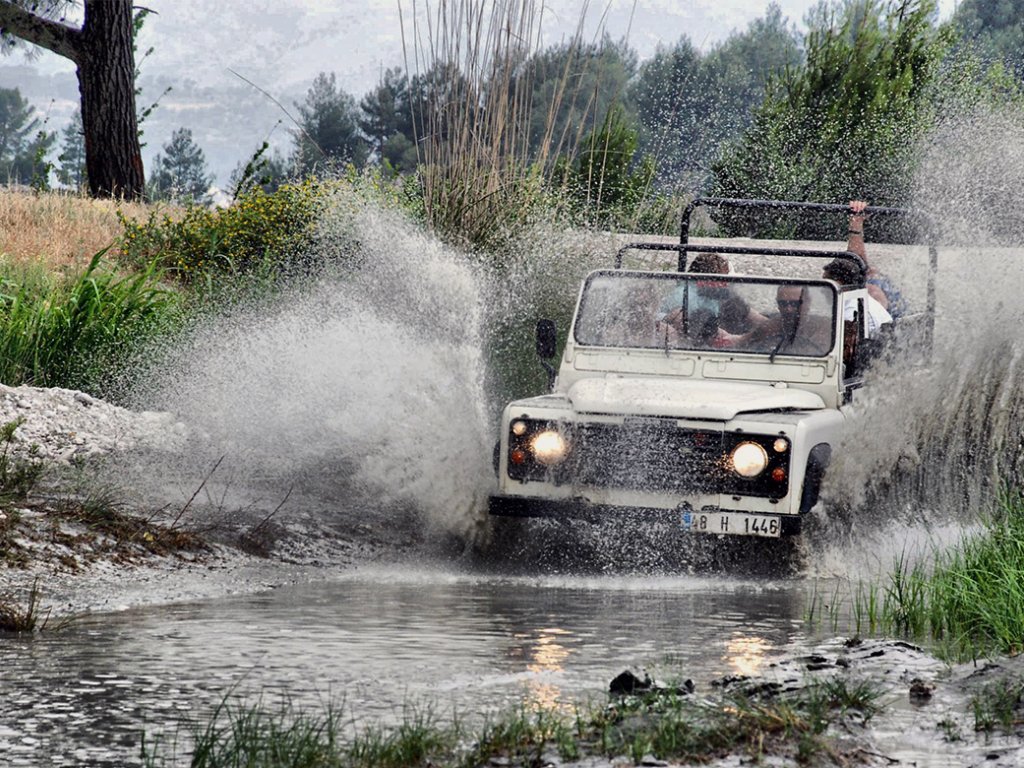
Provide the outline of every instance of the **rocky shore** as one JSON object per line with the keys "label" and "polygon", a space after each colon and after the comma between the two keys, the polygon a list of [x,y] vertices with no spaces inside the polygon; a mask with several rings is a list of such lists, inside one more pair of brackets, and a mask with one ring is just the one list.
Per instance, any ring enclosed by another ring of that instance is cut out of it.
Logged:
{"label": "rocky shore", "polygon": [[[332,570],[368,556],[374,541],[355,542],[328,531],[297,530],[311,535],[300,547],[269,523],[247,541],[243,534],[255,527],[197,525],[194,515],[181,513],[188,500],[163,508],[139,507],[109,480],[119,459],[133,452],[172,456],[187,449],[188,427],[169,413],[129,410],[71,389],[0,386],[0,425],[7,425],[7,438],[0,447],[0,600],[21,601],[31,586],[38,583],[43,607],[57,614],[75,614],[247,593],[283,585],[325,578]],[[267,543],[279,538],[272,554]]]}

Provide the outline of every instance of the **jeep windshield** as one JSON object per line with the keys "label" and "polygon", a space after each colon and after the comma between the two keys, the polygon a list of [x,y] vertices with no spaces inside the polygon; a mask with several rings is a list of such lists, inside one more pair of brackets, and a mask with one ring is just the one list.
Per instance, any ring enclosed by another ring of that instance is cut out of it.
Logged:
{"label": "jeep windshield", "polygon": [[585,282],[574,329],[574,340],[582,346],[698,350],[727,350],[731,352],[821,357],[828,354],[834,346],[836,290],[833,284],[823,281],[800,281],[742,276],[614,271],[593,272]]}

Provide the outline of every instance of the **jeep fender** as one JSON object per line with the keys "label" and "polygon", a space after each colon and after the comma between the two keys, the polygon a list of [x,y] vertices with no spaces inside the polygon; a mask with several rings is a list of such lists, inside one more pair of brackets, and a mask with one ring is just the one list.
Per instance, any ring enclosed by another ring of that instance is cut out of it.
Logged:
{"label": "jeep fender", "polygon": [[831,446],[827,443],[819,443],[812,448],[809,454],[803,484],[799,510],[800,514],[806,514],[817,503],[823,478],[826,470],[830,463],[832,450]]}

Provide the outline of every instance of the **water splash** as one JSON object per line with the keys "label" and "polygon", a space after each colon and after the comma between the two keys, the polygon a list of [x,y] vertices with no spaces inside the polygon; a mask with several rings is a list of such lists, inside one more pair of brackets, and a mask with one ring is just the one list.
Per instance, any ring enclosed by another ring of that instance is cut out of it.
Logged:
{"label": "water splash", "polygon": [[186,454],[173,458],[178,483],[194,481],[223,455],[219,476],[244,496],[282,494],[290,487],[299,489],[298,504],[343,517],[406,515],[409,525],[424,525],[471,541],[477,534],[490,478],[490,433],[483,389],[483,294],[477,273],[463,260],[392,211],[339,194],[321,218],[317,255],[328,260],[339,242],[356,243],[360,268],[291,290],[272,304],[247,308],[204,324],[165,364],[164,373],[135,394],[148,405],[175,412],[194,432]]}
{"label": "water splash", "polygon": [[[1010,112],[980,111],[949,117],[924,142],[912,205],[932,223],[923,233],[939,242],[935,345],[930,365],[910,368],[897,360],[875,367],[868,388],[857,394],[850,427],[823,492],[827,503],[854,518],[856,528],[877,528],[896,535],[912,526],[919,540],[955,521],[969,522],[992,507],[1001,485],[1021,483],[1024,466],[1024,389],[1020,384],[1024,350],[1018,332],[1024,317],[1020,301],[1024,267],[1018,249],[1005,246],[1024,242],[1024,191],[1018,182],[1024,177],[1024,120]],[[869,245],[869,257],[885,272],[916,292],[916,302],[923,307],[924,264],[920,257],[904,260],[894,257],[895,250]]]}

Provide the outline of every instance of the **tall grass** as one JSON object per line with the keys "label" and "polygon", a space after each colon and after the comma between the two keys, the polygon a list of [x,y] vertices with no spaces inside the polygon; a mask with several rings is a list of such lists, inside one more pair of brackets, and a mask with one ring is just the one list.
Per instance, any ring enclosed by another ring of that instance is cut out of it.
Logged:
{"label": "tall grass", "polygon": [[930,567],[920,562],[910,563],[904,557],[896,561],[885,585],[860,588],[854,598],[854,616],[870,630],[936,643],[938,652],[953,660],[972,659],[995,653],[1016,654],[1024,651],[1024,496],[1018,491],[1003,493],[995,512],[984,524],[979,533],[966,536],[948,551],[936,553]]}
{"label": "tall grass", "polygon": [[[572,56],[581,49],[583,24],[587,12],[585,3],[576,30],[566,45],[570,54],[544,108],[542,139],[531,147],[531,123],[535,124],[534,83],[527,63],[541,48],[541,19],[544,8],[539,0],[516,0],[493,4],[483,0],[457,0],[439,3],[423,22],[414,12],[411,49],[414,61],[406,67],[434,80],[428,114],[415,115],[419,169],[426,219],[442,236],[463,244],[492,250],[500,247],[541,208],[557,208],[558,197],[549,184],[557,156],[573,157],[588,127],[599,122],[604,115],[593,115],[594,95],[578,93],[584,57]],[[557,116],[567,103],[582,104],[582,113],[562,135],[556,135]],[[407,58],[410,46],[404,38]]]}
{"label": "tall grass", "polygon": [[38,269],[8,267],[0,277],[0,382],[13,386],[26,385],[80,389],[102,396],[111,394],[118,374],[147,339],[175,325],[180,305],[178,295],[160,285],[161,272],[153,265],[133,274],[121,275],[104,260],[107,248],[95,253],[84,271],[75,278],[64,278]]}
{"label": "tall grass", "polygon": [[151,210],[142,204],[124,201],[96,200],[74,195],[53,193],[37,194],[0,187],[0,254],[6,262],[17,265],[40,264],[51,270],[66,268],[77,270],[84,268],[96,252],[118,239],[122,230],[121,216],[130,220],[143,219]]}

